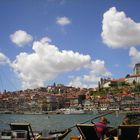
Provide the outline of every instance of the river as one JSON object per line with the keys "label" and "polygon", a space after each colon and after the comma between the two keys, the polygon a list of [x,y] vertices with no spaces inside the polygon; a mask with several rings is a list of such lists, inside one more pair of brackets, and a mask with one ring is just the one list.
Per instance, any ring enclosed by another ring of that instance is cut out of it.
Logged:
{"label": "river", "polygon": [[[75,124],[84,122],[98,116],[99,115],[92,114],[74,115],[54,115],[42,114],[44,115],[31,115],[13,114],[0,114],[0,129],[10,129],[8,124],[11,123],[15,122],[20,123],[24,123],[26,122],[31,123],[31,124],[33,131],[51,130],[63,130],[70,127],[74,126]],[[110,114],[105,116],[109,119],[111,127],[112,126],[116,126],[121,123],[122,119],[124,116],[123,114],[119,114],[113,113],[115,114]],[[69,140],[70,137],[74,135],[79,135],[79,134],[76,128],[73,128],[71,132],[69,134],[65,139],[65,140]],[[96,119],[95,122],[99,120],[97,119]],[[90,124],[90,121],[89,122]]]}

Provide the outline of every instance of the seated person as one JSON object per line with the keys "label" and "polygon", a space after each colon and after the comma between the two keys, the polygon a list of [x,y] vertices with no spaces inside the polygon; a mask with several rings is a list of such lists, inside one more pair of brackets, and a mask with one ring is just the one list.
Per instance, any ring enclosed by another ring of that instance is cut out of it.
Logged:
{"label": "seated person", "polygon": [[101,117],[99,121],[100,122],[95,123],[96,127],[97,134],[100,139],[104,138],[104,134],[105,135],[111,139],[109,140],[113,140],[114,138],[113,137],[117,135],[117,129],[115,128],[111,128],[111,129],[106,125],[110,122],[106,119],[108,118],[102,117]]}

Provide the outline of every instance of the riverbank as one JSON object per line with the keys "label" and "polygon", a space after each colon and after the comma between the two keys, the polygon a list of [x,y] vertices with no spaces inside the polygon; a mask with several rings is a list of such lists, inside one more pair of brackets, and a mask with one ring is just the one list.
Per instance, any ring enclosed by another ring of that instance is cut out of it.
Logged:
{"label": "riverbank", "polygon": [[[59,110],[55,111],[51,111],[39,112],[23,112],[19,111],[19,112],[5,111],[0,111],[0,114],[17,114],[32,115],[42,115],[46,114],[51,115],[59,115],[66,114],[62,111],[57,111]],[[133,110],[129,111],[131,110],[126,111],[120,110],[107,110],[103,111],[84,111],[86,112],[81,114],[102,114],[106,113],[113,112],[117,114],[117,113],[120,114],[132,113],[132,112],[136,113],[139,112],[140,114],[140,110]],[[74,113],[77,114],[79,113]],[[69,114],[71,114],[70,112]],[[68,113],[67,114],[68,116]]]}

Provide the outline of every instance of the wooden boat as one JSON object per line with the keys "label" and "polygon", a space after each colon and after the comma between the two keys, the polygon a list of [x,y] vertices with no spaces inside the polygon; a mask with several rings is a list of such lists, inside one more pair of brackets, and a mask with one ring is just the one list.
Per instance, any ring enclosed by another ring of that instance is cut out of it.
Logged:
{"label": "wooden boat", "polygon": [[[140,125],[136,125],[130,124],[132,125],[119,125],[118,128],[118,134],[116,135],[104,138],[103,140],[111,140],[109,139],[113,140],[111,139],[116,140],[140,140],[139,133]],[[79,140],[83,139],[81,140],[92,140],[90,139],[96,140],[100,140],[100,139],[97,134],[95,126],[95,124],[77,124],[76,126],[82,137],[81,139],[80,139],[77,135],[76,139],[75,137],[72,139],[70,140]]]}
{"label": "wooden boat", "polygon": [[131,113],[127,113],[126,116],[130,121],[130,124],[140,124],[140,112],[129,112]]}
{"label": "wooden boat", "polygon": [[[3,138],[3,140],[19,139],[21,139],[21,138],[25,140],[63,140],[71,131],[71,129],[66,129],[62,131],[57,131],[49,132],[47,136],[43,136],[41,132],[39,133],[34,133],[32,130],[30,123],[11,123],[10,126],[11,130],[2,131],[1,134],[1,138]],[[12,135],[9,135],[10,134]]]}
{"label": "wooden boat", "polygon": [[[123,123],[116,128],[116,131],[113,131],[116,133],[110,134],[112,135],[103,139],[106,140],[110,140],[110,137],[115,140],[140,140],[140,112],[130,112],[132,113],[127,113],[125,118],[129,119],[130,120],[126,123]],[[82,137],[82,140],[90,140],[92,139],[96,140],[100,140],[97,135],[96,128],[95,124],[77,124],[76,126]],[[75,137],[79,140],[79,139],[81,140],[79,137]],[[75,138],[74,138],[70,140],[75,140]],[[108,127],[111,129],[112,129],[112,127]],[[94,132],[93,134],[93,130],[95,130]]]}

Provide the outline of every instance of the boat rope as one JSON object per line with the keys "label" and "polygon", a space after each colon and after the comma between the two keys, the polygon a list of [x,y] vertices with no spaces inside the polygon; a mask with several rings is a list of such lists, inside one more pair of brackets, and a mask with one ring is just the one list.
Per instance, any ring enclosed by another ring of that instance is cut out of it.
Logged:
{"label": "boat rope", "polygon": [[[88,122],[92,122],[92,121],[104,116],[115,113],[117,111],[110,111],[112,112],[104,113],[93,118],[88,120],[81,123],[79,124],[83,124]],[[66,129],[71,129],[77,126],[75,125],[72,126]]]}

